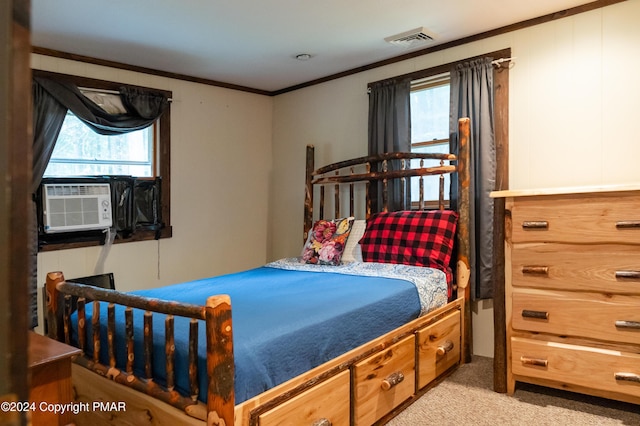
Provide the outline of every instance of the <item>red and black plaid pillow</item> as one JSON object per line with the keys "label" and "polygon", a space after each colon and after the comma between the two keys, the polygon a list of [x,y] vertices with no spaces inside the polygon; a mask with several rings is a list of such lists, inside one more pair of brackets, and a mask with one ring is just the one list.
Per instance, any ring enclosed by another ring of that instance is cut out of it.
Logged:
{"label": "red and black plaid pillow", "polygon": [[365,234],[360,241],[364,262],[370,262],[393,263],[436,268],[450,273],[449,267],[455,239],[455,234],[458,217],[456,212],[448,210],[435,210],[431,211],[403,211],[374,214],[367,221]]}

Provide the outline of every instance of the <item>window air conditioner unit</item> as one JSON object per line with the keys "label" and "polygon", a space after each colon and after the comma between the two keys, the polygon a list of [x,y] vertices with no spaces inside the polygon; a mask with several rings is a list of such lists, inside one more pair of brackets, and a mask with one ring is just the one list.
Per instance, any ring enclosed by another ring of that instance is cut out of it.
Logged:
{"label": "window air conditioner unit", "polygon": [[112,227],[112,214],[110,185],[106,183],[53,183],[42,185],[43,197],[43,227],[45,233],[53,233],[105,229]]}

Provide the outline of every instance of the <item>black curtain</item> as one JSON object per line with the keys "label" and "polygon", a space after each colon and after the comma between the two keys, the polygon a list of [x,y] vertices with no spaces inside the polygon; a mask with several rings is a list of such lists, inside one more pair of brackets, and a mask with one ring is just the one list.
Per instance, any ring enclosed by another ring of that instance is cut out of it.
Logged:
{"label": "black curtain", "polygon": [[[370,155],[389,152],[411,152],[411,119],[410,100],[411,78],[404,78],[397,80],[387,80],[370,84],[369,100],[368,141],[368,150]],[[410,209],[410,191],[407,184],[404,188],[398,178],[388,187],[388,210],[392,211]],[[378,186],[370,185],[370,195],[373,211],[377,212],[382,210],[383,206],[382,197],[382,182]],[[400,169],[399,161],[394,161],[389,163],[392,169]]]}
{"label": "black curtain", "polygon": [[[471,294],[474,299],[484,299],[493,297],[493,275],[492,271],[493,253],[493,203],[488,194],[495,189],[496,171],[496,154],[494,134],[494,99],[492,58],[483,58],[456,65],[451,71],[451,105],[450,122],[451,136],[450,140],[452,152],[457,152],[457,124],[459,118],[469,117],[471,125],[470,134],[470,171],[471,175],[470,220],[470,267],[474,272],[470,278]],[[452,194],[451,202],[455,204],[456,194]],[[456,182],[452,180],[452,188],[457,188]]]}
{"label": "black curtain", "polygon": [[80,92],[77,86],[70,82],[53,80],[45,78],[35,77],[35,83],[47,92],[60,104],[71,111],[88,126],[96,132],[103,135],[115,135],[140,130],[150,126],[157,120],[168,105],[168,99],[164,95],[135,88],[124,87],[120,88],[120,97],[127,112],[123,114],[110,114]]}
{"label": "black curtain", "polygon": [[[140,130],[150,126],[159,118],[169,105],[169,100],[161,93],[144,89],[122,86],[119,91],[122,103],[126,110],[124,114],[110,114],[81,93],[77,86],[70,82],[34,76],[32,84],[33,108],[33,166],[32,189],[35,194],[49,161],[68,110],[72,111],[76,116],[97,133],[104,135],[115,135]],[[33,219],[30,245],[31,259],[31,281],[30,285],[31,305],[30,314],[32,327],[37,326],[37,263],[38,239],[36,207],[33,202]]]}
{"label": "black curtain", "polygon": [[46,90],[39,83],[34,80],[32,84],[33,100],[33,169],[32,192],[35,192],[47,166],[67,112],[67,108],[61,104]]}

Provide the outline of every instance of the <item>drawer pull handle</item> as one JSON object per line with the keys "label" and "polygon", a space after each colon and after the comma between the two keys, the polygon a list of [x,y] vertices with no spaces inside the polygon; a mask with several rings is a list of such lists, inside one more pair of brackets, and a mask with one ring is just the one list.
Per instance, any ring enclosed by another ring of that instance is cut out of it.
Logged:
{"label": "drawer pull handle", "polygon": [[636,220],[631,220],[627,221],[620,221],[616,222],[616,228],[621,229],[623,229],[640,228],[640,221]]}
{"label": "drawer pull handle", "polygon": [[549,267],[547,266],[538,266],[526,265],[522,267],[522,273],[524,274],[535,275],[543,275],[548,276],[549,271]]}
{"label": "drawer pull handle", "polygon": [[520,360],[523,365],[527,365],[543,367],[547,367],[548,365],[548,360],[544,359],[536,358],[532,358],[524,356],[521,356]]}
{"label": "drawer pull handle", "polygon": [[446,342],[436,348],[436,354],[439,358],[445,355],[449,352],[454,348],[454,345],[452,341],[447,340]]}
{"label": "drawer pull handle", "polygon": [[627,382],[640,383],[640,375],[633,373],[619,372],[614,374],[615,380],[618,381],[623,381]]}
{"label": "drawer pull handle", "polygon": [[330,420],[325,418],[322,418],[317,420],[311,425],[314,426],[332,426],[332,424]]}
{"label": "drawer pull handle", "polygon": [[545,311],[525,310],[523,310],[521,314],[523,318],[527,318],[538,319],[548,320],[549,316],[549,313]]}
{"label": "drawer pull handle", "polygon": [[619,271],[615,271],[615,277],[618,279],[640,279],[640,271],[628,270],[623,270]]}
{"label": "drawer pull handle", "polygon": [[548,222],[546,221],[524,221],[522,224],[522,228],[525,229],[548,229]]}
{"label": "drawer pull handle", "polygon": [[615,321],[615,327],[618,328],[632,329],[636,330],[640,330],[640,322],[638,321],[632,321],[619,320]]}
{"label": "drawer pull handle", "polygon": [[400,383],[404,380],[404,375],[403,373],[398,371],[393,373],[383,380],[381,384],[381,388],[386,391],[389,390]]}

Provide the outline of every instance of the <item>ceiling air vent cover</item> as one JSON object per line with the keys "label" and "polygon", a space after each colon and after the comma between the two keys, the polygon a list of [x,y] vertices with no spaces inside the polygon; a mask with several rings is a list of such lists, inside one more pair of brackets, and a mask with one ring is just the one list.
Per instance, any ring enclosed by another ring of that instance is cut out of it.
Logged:
{"label": "ceiling air vent cover", "polygon": [[416,45],[430,42],[435,39],[435,35],[423,27],[421,27],[406,32],[385,38],[385,41],[398,46],[407,47],[411,47]]}

